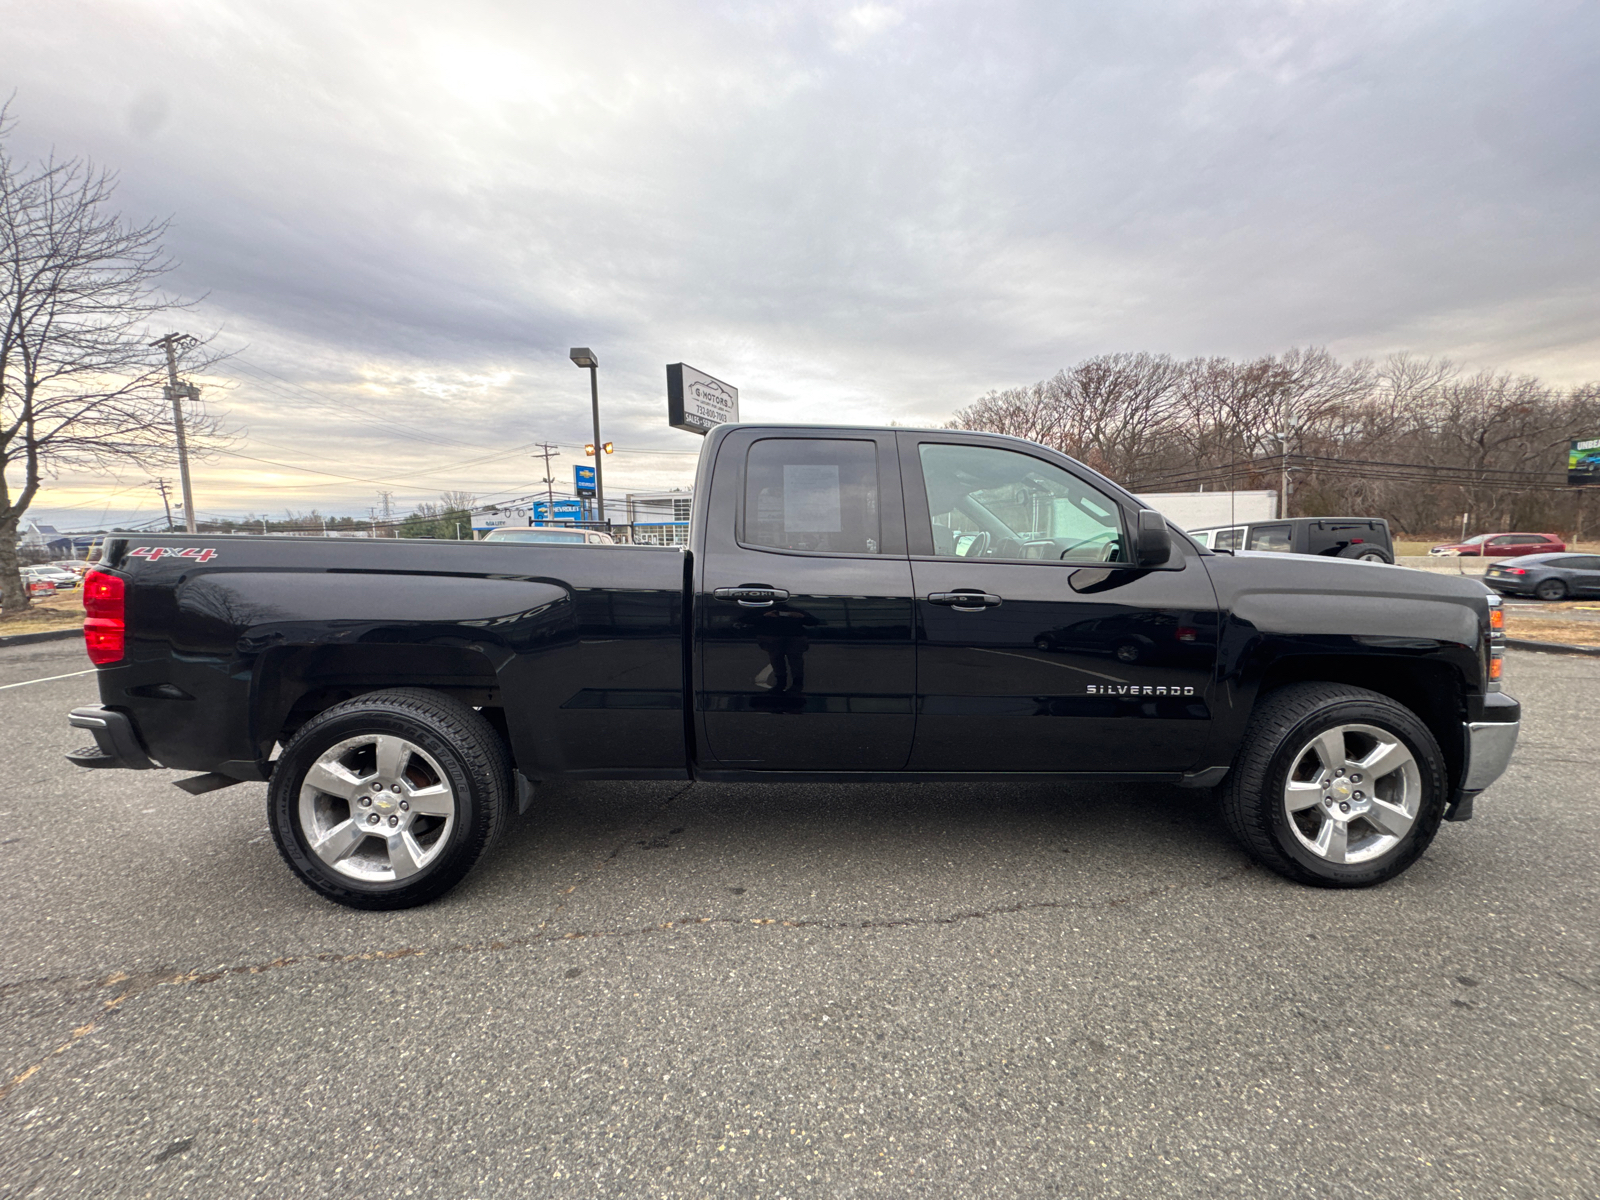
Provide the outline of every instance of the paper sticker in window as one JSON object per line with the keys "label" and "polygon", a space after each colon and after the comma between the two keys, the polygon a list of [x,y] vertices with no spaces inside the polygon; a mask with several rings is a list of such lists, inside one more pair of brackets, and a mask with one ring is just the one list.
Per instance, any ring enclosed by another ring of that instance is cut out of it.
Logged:
{"label": "paper sticker in window", "polygon": [[839,470],[836,464],[784,464],[783,469],[783,518],[785,533],[835,533],[841,531],[841,496]]}

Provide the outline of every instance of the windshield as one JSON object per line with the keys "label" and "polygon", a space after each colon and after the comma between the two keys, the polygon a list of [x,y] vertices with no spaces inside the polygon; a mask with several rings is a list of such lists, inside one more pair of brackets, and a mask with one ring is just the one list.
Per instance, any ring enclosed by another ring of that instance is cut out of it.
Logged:
{"label": "windshield", "polygon": [[1488,540],[1489,535],[1479,535],[1466,539],[1462,544],[1470,545],[1483,543]]}

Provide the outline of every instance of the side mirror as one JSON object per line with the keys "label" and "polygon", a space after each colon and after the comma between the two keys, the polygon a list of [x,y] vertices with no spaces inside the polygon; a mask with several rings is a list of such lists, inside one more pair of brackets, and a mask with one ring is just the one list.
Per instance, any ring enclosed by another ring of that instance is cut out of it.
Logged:
{"label": "side mirror", "polygon": [[1134,538],[1134,565],[1141,567],[1155,567],[1167,563],[1171,557],[1172,543],[1166,519],[1160,512],[1152,509],[1142,509],[1137,514]]}

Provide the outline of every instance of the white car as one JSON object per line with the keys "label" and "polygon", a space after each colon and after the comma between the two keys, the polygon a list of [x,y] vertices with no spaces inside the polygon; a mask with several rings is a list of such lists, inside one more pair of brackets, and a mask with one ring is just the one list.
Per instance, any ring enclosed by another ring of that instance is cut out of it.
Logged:
{"label": "white car", "polygon": [[54,565],[26,567],[22,569],[23,578],[28,581],[49,582],[56,591],[74,590],[79,587],[81,582],[79,576]]}
{"label": "white car", "polygon": [[520,542],[582,544],[616,544],[614,538],[602,532],[583,529],[567,529],[546,526],[534,527],[499,528],[490,532],[483,540],[494,542]]}

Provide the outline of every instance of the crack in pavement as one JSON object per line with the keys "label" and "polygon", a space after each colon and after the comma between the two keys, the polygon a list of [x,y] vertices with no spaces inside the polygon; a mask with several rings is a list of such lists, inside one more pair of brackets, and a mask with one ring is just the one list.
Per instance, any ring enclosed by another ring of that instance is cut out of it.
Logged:
{"label": "crack in pavement", "polygon": [[[285,956],[266,962],[208,970],[164,970],[133,974],[120,970],[93,980],[37,979],[0,984],[0,999],[32,991],[90,992],[119,986],[120,993],[104,1003],[102,1013],[73,1031],[60,1045],[0,1086],[0,1103],[53,1059],[71,1049],[132,998],[155,987],[203,985],[232,976],[258,975],[300,965],[388,961],[414,957],[490,953],[545,944],[608,938],[633,938],[694,929],[749,926],[820,930],[825,932],[951,926],[973,921],[1032,912],[1068,909],[1080,911],[1111,910],[1193,889],[1224,884],[1255,869],[1247,862],[1209,879],[1174,883],[1096,901],[1070,899],[1022,901],[989,909],[975,909],[934,916],[877,918],[852,921],[783,918],[685,917],[623,929],[536,933],[520,937],[426,947],[409,947],[347,954],[327,953]],[[540,931],[550,923],[542,920]]]}
{"label": "crack in pavement", "polygon": [[[547,921],[540,924],[541,929],[567,906],[567,898],[577,891],[584,883],[591,882],[608,863],[617,859],[626,848],[634,835],[665,814],[674,802],[694,788],[696,781],[692,780],[670,795],[652,815],[640,821],[623,834],[623,840],[613,847],[610,853],[595,866],[588,877],[569,887],[562,894],[563,898],[547,916]],[[4,995],[3,987],[0,987],[0,996]]]}

